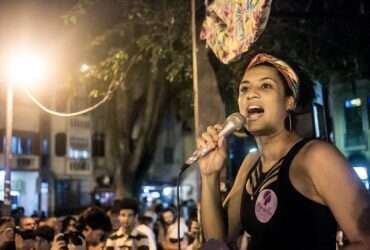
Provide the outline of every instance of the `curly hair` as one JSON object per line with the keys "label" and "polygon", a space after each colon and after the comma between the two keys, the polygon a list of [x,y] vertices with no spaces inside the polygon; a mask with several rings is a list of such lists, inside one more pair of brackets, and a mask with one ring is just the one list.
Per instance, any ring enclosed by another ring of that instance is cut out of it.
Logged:
{"label": "curly hair", "polygon": [[112,229],[112,225],[110,220],[108,216],[105,212],[105,211],[98,207],[93,206],[86,209],[80,214],[78,222],[78,228],[81,232],[83,230],[88,226],[94,230],[100,229],[106,232],[110,232]]}

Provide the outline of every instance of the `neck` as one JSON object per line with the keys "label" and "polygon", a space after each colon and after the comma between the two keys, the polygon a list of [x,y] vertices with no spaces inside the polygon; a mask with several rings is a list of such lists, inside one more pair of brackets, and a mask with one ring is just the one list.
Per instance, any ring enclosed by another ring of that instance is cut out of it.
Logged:
{"label": "neck", "polygon": [[299,136],[293,132],[287,131],[285,128],[273,134],[268,136],[255,137],[257,144],[261,157],[263,163],[275,162],[285,155],[291,147],[299,138]]}
{"label": "neck", "polygon": [[130,235],[132,233],[133,229],[133,227],[128,227],[130,228],[126,227],[121,227],[122,232],[125,234]]}

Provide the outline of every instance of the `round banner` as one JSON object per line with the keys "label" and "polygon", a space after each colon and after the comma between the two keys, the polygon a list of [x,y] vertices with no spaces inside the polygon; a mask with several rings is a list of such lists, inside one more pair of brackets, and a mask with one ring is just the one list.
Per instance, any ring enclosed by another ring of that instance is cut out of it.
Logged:
{"label": "round banner", "polygon": [[257,220],[262,223],[266,223],[271,219],[275,212],[277,208],[278,204],[278,199],[274,191],[270,189],[263,189],[259,194],[256,201],[255,208],[255,212]]}

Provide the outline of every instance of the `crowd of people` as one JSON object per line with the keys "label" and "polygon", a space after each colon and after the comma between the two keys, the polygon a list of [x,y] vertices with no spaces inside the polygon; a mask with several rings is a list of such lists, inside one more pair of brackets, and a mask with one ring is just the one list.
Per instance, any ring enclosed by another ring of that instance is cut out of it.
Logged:
{"label": "crowd of people", "polygon": [[[92,206],[87,208],[81,213],[77,215],[69,215],[58,218],[56,217],[42,218],[35,216],[30,217],[24,216],[20,213],[1,217],[0,222],[0,250],[20,249],[25,250],[68,250],[76,249],[97,250],[116,250],[120,249],[131,250],[173,250],[178,249],[178,234],[180,237],[180,241],[181,249],[193,250],[200,249],[200,227],[197,218],[196,207],[190,214],[189,218],[186,219],[182,217],[178,220],[174,207],[170,206],[164,208],[160,205],[148,208],[144,211],[139,211],[140,204],[135,199],[125,198],[126,199],[116,200],[111,208],[106,209],[96,206]],[[180,221],[180,235],[178,232],[178,221]]]}

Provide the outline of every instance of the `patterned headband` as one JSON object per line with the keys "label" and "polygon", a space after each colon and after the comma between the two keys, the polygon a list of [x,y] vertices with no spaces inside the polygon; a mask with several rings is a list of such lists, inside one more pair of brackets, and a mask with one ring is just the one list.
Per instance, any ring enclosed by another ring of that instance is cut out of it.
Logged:
{"label": "patterned headband", "polygon": [[268,54],[262,53],[260,53],[255,56],[250,62],[247,68],[247,70],[253,67],[254,66],[264,63],[268,63],[275,67],[284,77],[288,85],[292,92],[295,99],[298,97],[299,81],[298,77],[291,67],[286,63],[283,61]]}

